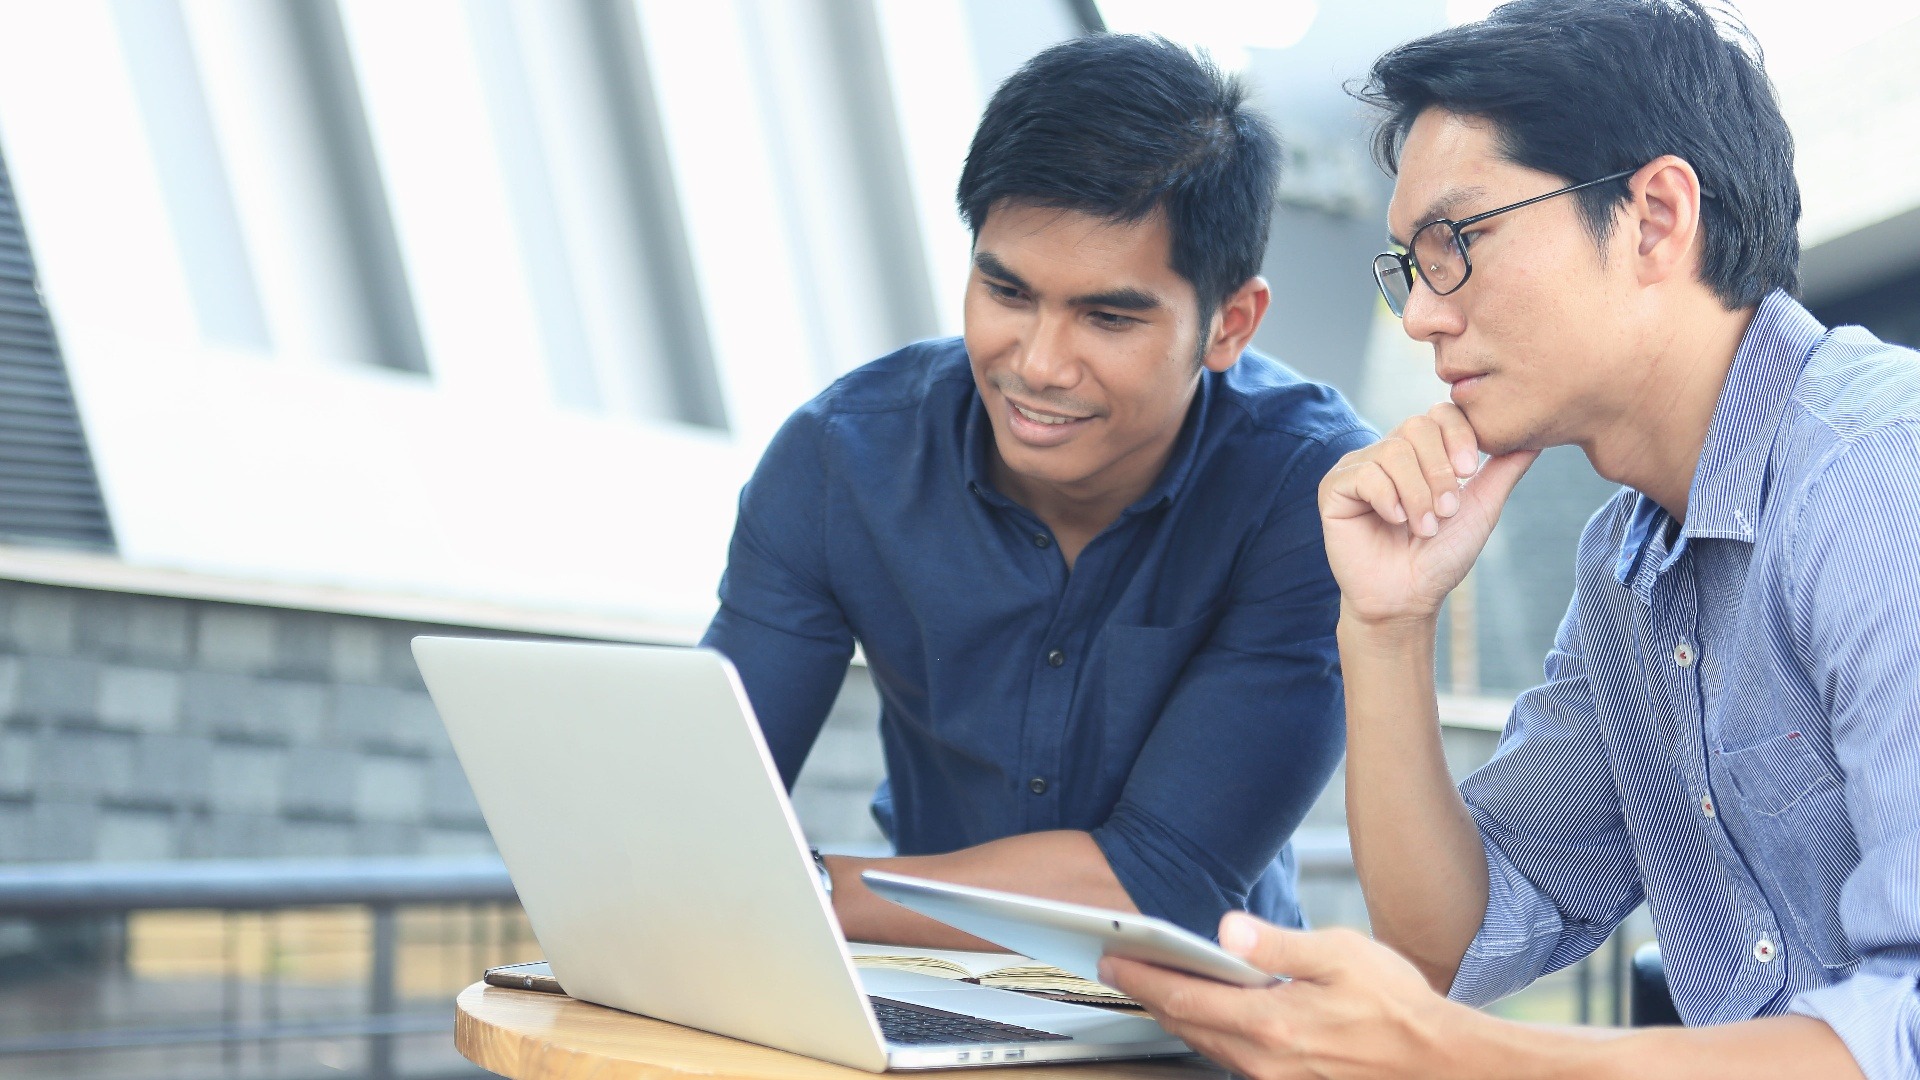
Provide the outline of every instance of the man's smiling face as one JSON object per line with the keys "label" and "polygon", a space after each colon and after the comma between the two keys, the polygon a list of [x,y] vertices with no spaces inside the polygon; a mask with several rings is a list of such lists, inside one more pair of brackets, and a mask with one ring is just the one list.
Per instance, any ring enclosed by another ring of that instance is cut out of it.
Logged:
{"label": "man's smiling face", "polygon": [[1170,232],[1157,212],[1136,223],[1117,224],[1080,212],[1011,203],[993,208],[978,233],[965,308],[965,339],[978,389],[991,421],[1007,494],[1019,499],[1040,491],[1081,501],[1142,494],[1159,474],[1183,421],[1201,372],[1199,357],[1210,325],[1202,322],[1194,288],[1170,267]]}

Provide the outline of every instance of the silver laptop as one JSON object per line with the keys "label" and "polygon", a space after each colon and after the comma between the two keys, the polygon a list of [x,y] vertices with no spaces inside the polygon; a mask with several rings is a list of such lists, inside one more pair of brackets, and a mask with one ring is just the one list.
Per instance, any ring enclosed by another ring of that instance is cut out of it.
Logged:
{"label": "silver laptop", "polygon": [[535,933],[560,983],[577,998],[869,1071],[1169,1055],[1190,1051],[1144,1015],[1050,1001],[914,973],[855,968],[736,673],[721,655],[707,650],[424,637],[413,640],[414,655]]}

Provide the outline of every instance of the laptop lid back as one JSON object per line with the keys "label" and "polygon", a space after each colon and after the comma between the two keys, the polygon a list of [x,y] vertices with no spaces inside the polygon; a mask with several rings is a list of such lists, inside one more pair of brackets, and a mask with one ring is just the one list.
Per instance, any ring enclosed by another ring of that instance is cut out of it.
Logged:
{"label": "laptop lid back", "polygon": [[732,666],[711,650],[422,637],[413,642],[415,657],[536,935],[561,985],[578,998],[872,1071],[886,1068],[880,1036],[774,767]]}

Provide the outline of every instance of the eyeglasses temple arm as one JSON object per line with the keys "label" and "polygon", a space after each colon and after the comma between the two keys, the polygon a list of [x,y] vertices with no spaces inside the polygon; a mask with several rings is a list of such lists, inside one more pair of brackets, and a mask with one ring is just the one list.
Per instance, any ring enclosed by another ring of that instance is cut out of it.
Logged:
{"label": "eyeglasses temple arm", "polygon": [[1606,176],[1572,185],[1458,221],[1450,223],[1456,236],[1460,229],[1497,215],[1529,206],[1548,199],[1631,176],[1639,170],[1631,169]]}

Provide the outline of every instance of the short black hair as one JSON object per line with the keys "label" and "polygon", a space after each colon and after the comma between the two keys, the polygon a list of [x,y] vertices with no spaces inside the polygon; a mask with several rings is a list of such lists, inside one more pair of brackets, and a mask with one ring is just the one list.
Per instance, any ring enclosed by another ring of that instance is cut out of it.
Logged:
{"label": "short black hair", "polygon": [[[1430,107],[1491,122],[1506,159],[1576,183],[1638,167],[1669,153],[1690,162],[1703,186],[1700,278],[1729,310],[1755,305],[1774,287],[1797,293],[1801,199],[1793,168],[1793,144],[1756,42],[1736,17],[1714,15],[1697,0],[1515,0],[1495,9],[1484,21],[1449,28],[1404,44],[1381,56],[1354,95],[1386,112],[1375,132],[1374,156],[1389,174],[1397,173],[1399,153],[1416,118]],[[1584,222],[1598,244],[1610,236],[1616,207],[1631,195],[1625,179],[1577,193]]]}
{"label": "short black hair", "polygon": [[957,190],[960,215],[976,237],[993,207],[1007,201],[1082,212],[1115,222],[1135,222],[1161,209],[1171,238],[1171,268],[1195,288],[1203,313],[1210,313],[1261,268],[1279,176],[1280,144],[1270,124],[1249,106],[1243,82],[1224,74],[1207,58],[1159,37],[1099,33],[1067,40],[1032,57],[996,90],[975,133]]}

